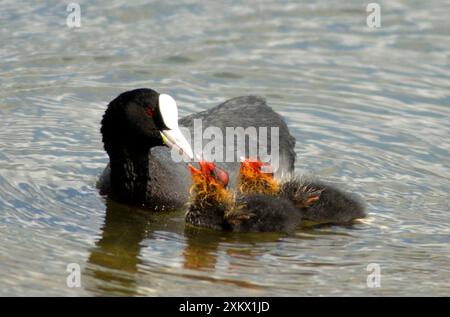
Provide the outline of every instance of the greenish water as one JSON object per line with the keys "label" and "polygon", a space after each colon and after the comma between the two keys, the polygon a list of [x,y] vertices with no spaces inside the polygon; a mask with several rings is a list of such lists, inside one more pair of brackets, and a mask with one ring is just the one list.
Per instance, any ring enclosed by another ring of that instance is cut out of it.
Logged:
{"label": "greenish water", "polygon": [[[66,5],[58,1],[20,2],[5,0],[0,5],[0,295],[82,295],[221,295],[225,296],[374,295],[450,295],[450,181],[450,72],[449,1],[380,1],[383,25],[377,30],[367,28],[364,1],[229,1],[221,3],[186,1],[136,1],[130,4],[122,0],[95,2],[81,1],[81,28],[69,29],[66,25]],[[368,205],[368,218],[352,227],[327,227],[297,230],[294,235],[268,234],[233,234],[188,228],[184,226],[183,211],[150,213],[106,200],[98,194],[95,183],[108,160],[103,150],[99,130],[101,117],[108,102],[122,91],[145,86],[170,94],[177,100],[182,115],[202,110],[237,95],[260,94],[286,119],[297,142],[297,170],[334,183],[347,190],[361,194]],[[80,288],[66,287],[67,264],[78,263],[82,271]],[[381,266],[381,288],[367,288],[367,267],[372,262]]]}

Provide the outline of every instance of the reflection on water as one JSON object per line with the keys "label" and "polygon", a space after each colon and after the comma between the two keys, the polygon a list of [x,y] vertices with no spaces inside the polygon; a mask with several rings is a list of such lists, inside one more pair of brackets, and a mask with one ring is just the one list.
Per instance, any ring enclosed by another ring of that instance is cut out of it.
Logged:
{"label": "reflection on water", "polygon": [[[178,3],[112,0],[106,4],[81,3],[81,29],[67,29],[65,5],[50,0],[26,5],[9,0],[1,1],[0,38],[0,262],[0,295],[220,295],[224,296],[305,295],[433,295],[450,293],[450,233],[449,224],[450,126],[450,50],[448,1],[381,1],[382,27],[374,31],[365,27],[365,5],[358,1],[311,1],[281,2],[269,0],[251,4],[241,1],[230,3],[183,1]],[[182,116],[207,108],[234,96],[252,94],[264,96],[272,107],[285,117],[297,142],[297,172],[315,175],[364,197],[370,217],[351,227],[329,227],[299,228],[294,235],[270,234],[230,234],[184,226],[183,211],[152,213],[115,203],[100,196],[94,185],[108,160],[102,146],[99,129],[105,105],[122,91],[147,86],[176,97]],[[82,288],[66,287],[66,266],[77,262],[82,268]],[[382,288],[371,289],[366,286],[367,264],[377,263],[381,266]]]}
{"label": "reflection on water", "polygon": [[[106,204],[106,211],[105,222],[101,230],[101,238],[95,243],[95,247],[91,249],[84,274],[88,279],[89,283],[85,288],[97,295],[119,294],[127,296],[139,294],[138,286],[139,266],[145,263],[141,258],[141,250],[145,245],[144,239],[151,239],[155,225],[159,221],[157,215],[128,206],[119,204],[107,199]],[[184,230],[185,244],[182,254],[183,269],[210,272],[214,270],[217,264],[217,256],[220,242],[228,243],[226,254],[230,259],[230,267],[233,267],[232,259],[242,257],[253,257],[254,252],[250,249],[232,248],[235,243],[244,243],[252,245],[263,242],[275,242],[282,236],[276,233],[254,234],[246,234],[236,235],[224,232],[216,232],[211,230],[186,226]],[[241,287],[254,288],[259,286],[244,281],[223,279],[220,283],[233,284]],[[213,278],[207,276],[199,277],[197,279],[214,282]],[[184,276],[189,277],[189,273]]]}
{"label": "reflection on water", "polygon": [[[85,272],[86,275],[92,275],[95,280],[95,286],[92,290],[96,295],[113,294],[134,295],[136,286],[135,275],[138,271],[138,265],[143,263],[139,258],[141,247],[141,242],[146,237],[149,226],[150,214],[136,211],[129,207],[119,205],[107,199],[106,208],[105,223],[101,230],[101,238],[97,241],[88,258],[88,265]],[[91,290],[89,285],[88,289]]]}

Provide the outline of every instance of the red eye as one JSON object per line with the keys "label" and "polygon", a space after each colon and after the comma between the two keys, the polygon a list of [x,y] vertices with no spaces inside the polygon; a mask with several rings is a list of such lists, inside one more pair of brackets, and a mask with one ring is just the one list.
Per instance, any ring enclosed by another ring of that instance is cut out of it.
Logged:
{"label": "red eye", "polygon": [[147,115],[151,117],[154,116],[155,112],[152,110],[150,106],[146,108],[146,111]]}

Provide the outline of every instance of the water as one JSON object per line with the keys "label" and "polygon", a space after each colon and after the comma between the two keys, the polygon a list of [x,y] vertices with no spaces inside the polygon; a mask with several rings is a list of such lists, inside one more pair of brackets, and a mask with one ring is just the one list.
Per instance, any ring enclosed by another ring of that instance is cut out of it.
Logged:
{"label": "water", "polygon": [[[74,30],[66,27],[66,6],[59,1],[44,1],[40,4],[3,0],[0,6],[0,295],[240,295],[450,295],[449,177],[450,173],[450,38],[450,1],[380,1],[382,12],[381,29],[368,29],[364,1],[275,1],[207,3],[192,1],[137,1],[130,5],[123,0],[97,2],[80,1],[82,27]],[[100,196],[94,184],[108,160],[102,146],[98,127],[107,103],[121,92],[138,87],[150,87],[174,96],[183,115],[202,110],[237,95],[260,94],[286,119],[297,142],[297,170],[331,182],[363,196],[368,206],[368,218],[350,228],[334,226],[297,231],[294,235],[270,234],[241,235],[201,230],[185,230],[182,211],[154,214],[117,204]],[[81,288],[66,287],[67,264],[78,263],[82,271]],[[381,268],[381,288],[367,288],[367,264],[378,263]]]}

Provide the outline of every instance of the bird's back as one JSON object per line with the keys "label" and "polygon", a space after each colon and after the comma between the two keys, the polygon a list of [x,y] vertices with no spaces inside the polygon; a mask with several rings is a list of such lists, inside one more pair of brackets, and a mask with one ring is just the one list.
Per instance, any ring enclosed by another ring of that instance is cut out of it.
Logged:
{"label": "bird's back", "polygon": [[[221,130],[223,138],[222,142],[223,156],[222,162],[216,162],[216,165],[230,173],[230,186],[233,187],[236,183],[237,178],[240,165],[239,156],[250,157],[252,153],[248,146],[253,140],[258,152],[259,159],[264,161],[267,158],[278,156],[277,168],[275,172],[275,177],[279,177],[284,174],[288,174],[294,170],[294,166],[296,155],[294,150],[295,146],[295,138],[291,135],[288,127],[283,118],[270,107],[266,103],[265,99],[257,96],[242,96],[231,99],[208,110],[187,116],[180,120],[180,125],[189,128],[191,135],[194,128],[194,120],[201,120],[203,130],[209,127],[216,127]],[[245,153],[238,153],[238,139],[226,132],[228,128],[238,128],[246,129],[254,127],[257,133],[256,141],[254,138],[244,140],[246,141]],[[233,162],[223,162],[227,159],[226,155],[227,151],[233,152]],[[203,138],[202,143],[202,147],[212,140],[207,138]],[[278,135],[272,135],[271,127],[278,130]],[[227,138],[232,141],[227,145]],[[259,128],[267,128],[267,132],[261,129]],[[277,142],[278,146],[271,147]],[[275,162],[270,162],[273,167]]]}

